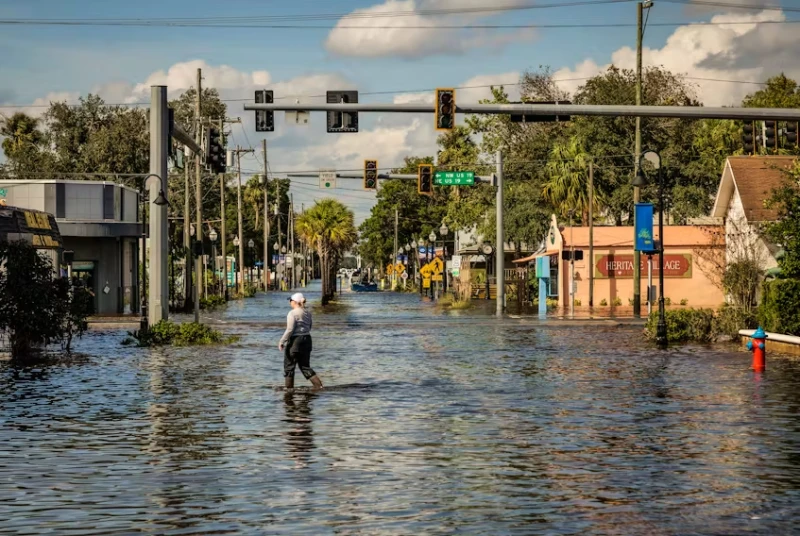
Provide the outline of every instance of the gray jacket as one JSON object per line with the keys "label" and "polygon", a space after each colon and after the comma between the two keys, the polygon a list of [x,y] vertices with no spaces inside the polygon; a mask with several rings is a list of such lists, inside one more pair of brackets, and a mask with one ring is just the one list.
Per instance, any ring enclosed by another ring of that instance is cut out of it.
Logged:
{"label": "gray jacket", "polygon": [[286,345],[292,336],[296,336],[310,334],[312,327],[312,315],[307,309],[300,307],[290,310],[287,316],[287,328],[280,340],[280,345]]}

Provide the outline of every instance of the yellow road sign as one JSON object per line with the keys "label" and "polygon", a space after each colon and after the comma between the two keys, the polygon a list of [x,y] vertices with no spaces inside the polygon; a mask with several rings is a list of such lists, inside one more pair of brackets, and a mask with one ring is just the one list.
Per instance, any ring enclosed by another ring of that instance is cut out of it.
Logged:
{"label": "yellow road sign", "polygon": [[401,264],[403,263],[399,263],[395,266],[395,270],[398,274],[404,272],[405,270],[405,265]]}
{"label": "yellow road sign", "polygon": [[444,269],[444,265],[441,259],[440,258],[436,258],[430,263],[432,266],[434,273],[438,274],[442,273]]}
{"label": "yellow road sign", "polygon": [[428,278],[423,278],[423,288],[430,288],[431,284],[431,280]]}
{"label": "yellow road sign", "polygon": [[433,268],[430,264],[426,264],[420,269],[420,273],[424,276],[426,277],[433,273]]}
{"label": "yellow road sign", "polygon": [[388,264],[386,267],[386,271],[387,275],[392,275],[394,272],[394,265],[392,264]]}
{"label": "yellow road sign", "polygon": [[441,274],[434,274],[431,278],[432,281],[439,282],[443,281],[443,275]]}

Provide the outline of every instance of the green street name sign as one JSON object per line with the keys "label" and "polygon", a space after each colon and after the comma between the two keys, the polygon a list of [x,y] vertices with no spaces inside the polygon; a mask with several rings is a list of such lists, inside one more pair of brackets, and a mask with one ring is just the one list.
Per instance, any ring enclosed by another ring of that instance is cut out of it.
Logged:
{"label": "green street name sign", "polygon": [[465,185],[474,185],[475,181],[474,171],[457,171],[453,172],[437,171],[434,178],[434,184],[439,186],[450,185],[458,186]]}

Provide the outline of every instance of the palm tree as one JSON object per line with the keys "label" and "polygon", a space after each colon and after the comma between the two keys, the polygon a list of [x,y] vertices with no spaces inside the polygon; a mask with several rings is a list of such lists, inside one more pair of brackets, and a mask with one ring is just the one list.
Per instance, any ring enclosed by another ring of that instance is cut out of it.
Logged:
{"label": "palm tree", "polygon": [[5,138],[2,143],[2,148],[6,156],[14,165],[14,170],[18,172],[26,161],[31,160],[31,156],[38,153],[39,147],[45,140],[44,134],[38,128],[40,120],[21,112],[17,112],[0,123],[0,136]]}
{"label": "palm tree", "polygon": [[[587,224],[588,218],[589,199],[588,188],[588,165],[591,157],[585,150],[578,137],[573,136],[568,141],[556,143],[551,151],[550,158],[546,166],[546,174],[548,179],[543,188],[543,194],[545,198],[559,215],[565,216],[571,209],[582,215],[582,222]],[[595,194],[594,200],[595,210],[600,207],[600,196]]]}
{"label": "palm tree", "polygon": [[316,250],[321,262],[322,284],[322,304],[326,305],[335,294],[335,276],[337,267],[344,253],[356,243],[357,233],[354,223],[354,213],[335,199],[323,199],[299,217],[296,224],[297,231],[302,241]]}

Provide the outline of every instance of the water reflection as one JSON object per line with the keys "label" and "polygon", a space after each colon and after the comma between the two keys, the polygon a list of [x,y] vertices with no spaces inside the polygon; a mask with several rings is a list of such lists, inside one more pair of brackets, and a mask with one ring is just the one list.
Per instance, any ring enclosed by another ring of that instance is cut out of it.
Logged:
{"label": "water reflection", "polygon": [[91,334],[78,345],[90,357],[78,365],[51,364],[29,368],[0,365],[0,533],[29,534],[53,533],[250,534],[607,534],[754,534],[791,532],[800,513],[800,364],[772,358],[765,373],[756,378],[749,369],[750,355],[727,347],[681,347],[658,353],[642,342],[638,330],[541,324],[468,314],[452,317],[413,296],[376,293],[368,296],[343,295],[346,307],[316,317],[314,365],[325,379],[327,390],[282,392],[281,355],[274,349],[286,310],[282,294],[242,301],[216,315],[228,330],[244,335],[243,343],[230,347],[148,350],[120,348],[121,333]]}
{"label": "water reflection", "polygon": [[304,468],[308,466],[314,446],[311,412],[311,402],[317,395],[311,392],[291,391],[284,393],[283,397],[285,414],[283,431],[286,441],[286,449],[289,454],[296,462],[295,468]]}

